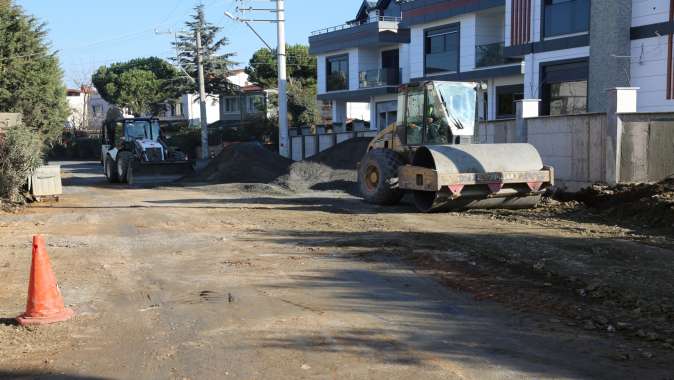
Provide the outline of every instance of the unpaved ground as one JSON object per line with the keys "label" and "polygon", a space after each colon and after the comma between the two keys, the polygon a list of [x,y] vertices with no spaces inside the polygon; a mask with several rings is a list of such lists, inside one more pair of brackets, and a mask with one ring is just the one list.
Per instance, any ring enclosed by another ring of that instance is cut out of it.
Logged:
{"label": "unpaved ground", "polygon": [[[105,185],[96,164],[68,164],[67,193],[58,204],[39,205],[16,214],[0,214],[0,330],[0,378],[183,378],[284,379],[307,378],[436,379],[603,378],[674,379],[674,358],[668,346],[672,279],[672,246],[667,237],[639,235],[624,228],[545,216],[529,218],[519,214],[491,213],[420,215],[405,205],[389,209],[369,206],[343,193],[322,192],[294,193],[268,185],[227,185],[192,188],[131,189]],[[24,307],[30,255],[30,236],[43,233],[67,303],[79,311],[76,319],[59,325],[27,329],[15,326],[12,320]],[[617,313],[629,307],[618,302],[615,290],[630,292],[640,280],[645,282],[642,305],[624,316]]]}

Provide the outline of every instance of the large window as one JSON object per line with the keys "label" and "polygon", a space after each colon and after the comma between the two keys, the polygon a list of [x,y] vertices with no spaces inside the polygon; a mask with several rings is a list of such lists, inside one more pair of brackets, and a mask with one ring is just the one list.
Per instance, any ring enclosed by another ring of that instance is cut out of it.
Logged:
{"label": "large window", "polygon": [[263,96],[259,95],[249,95],[246,99],[246,111],[247,113],[252,114],[258,113],[262,111],[264,105],[263,100]]}
{"label": "large window", "polygon": [[524,85],[512,85],[510,86],[502,86],[496,87],[496,118],[498,119],[515,118],[516,114],[516,102],[523,99],[524,95]]}
{"label": "large window", "polygon": [[454,25],[446,27],[426,31],[425,36],[425,75],[440,73],[451,72],[459,72],[459,25]]}
{"label": "large window", "polygon": [[327,91],[331,91],[348,90],[349,86],[348,87],[349,70],[348,55],[343,55],[339,56],[331,57],[326,58],[326,67],[327,73],[326,77],[327,81]]}
{"label": "large window", "polygon": [[557,64],[547,64],[542,66],[541,75],[541,83],[543,102],[542,108],[543,114],[552,115],[578,114],[587,112],[588,61],[586,60]]}
{"label": "large window", "polygon": [[230,114],[239,112],[239,101],[238,97],[226,97],[224,100],[224,112]]}
{"label": "large window", "polygon": [[589,31],[590,13],[590,0],[543,0],[544,5],[543,24],[544,37],[550,37],[585,32]]}

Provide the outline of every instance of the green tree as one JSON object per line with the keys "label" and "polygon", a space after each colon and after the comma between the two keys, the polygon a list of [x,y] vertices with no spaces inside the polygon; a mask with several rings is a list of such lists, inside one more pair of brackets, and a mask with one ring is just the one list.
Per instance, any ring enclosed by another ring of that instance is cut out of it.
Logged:
{"label": "green tree", "polygon": [[32,16],[28,15],[19,7],[6,2],[0,3],[0,112],[16,112],[22,114],[25,127],[38,132],[46,142],[59,138],[69,113],[62,75],[57,57],[49,49],[49,45],[45,42],[46,32],[45,25]]}
{"label": "green tree", "polygon": [[92,82],[103,99],[110,103],[123,108],[129,108],[135,115],[148,114],[157,115],[163,108],[164,104],[181,96],[189,86],[189,79],[177,69],[165,60],[155,57],[135,59],[124,63],[115,63],[108,67],[102,65],[92,77]]}
{"label": "green tree", "polygon": [[[226,79],[230,74],[230,67],[235,63],[230,59],[236,54],[232,53],[221,53],[222,49],[229,45],[229,40],[225,37],[218,37],[222,29],[206,21],[203,4],[194,8],[195,12],[190,21],[186,22],[187,33],[181,34],[173,45],[178,51],[178,57],[173,61],[194,79],[198,78],[197,63],[197,49],[196,40],[197,30],[201,30],[201,39],[206,90],[208,94],[232,94],[237,88]],[[192,93],[198,93],[198,82],[192,80]]]}
{"label": "green tree", "polygon": [[316,86],[312,83],[304,84],[300,81],[292,81],[288,87],[288,108],[291,125],[297,127],[305,125],[314,125],[320,122],[321,117],[316,98],[317,94]]}
{"label": "green tree", "polygon": [[[287,46],[287,68],[289,80],[288,91],[288,114],[290,125],[294,126],[311,125],[320,122],[320,112],[316,100],[316,58],[311,56],[306,45],[297,44]],[[266,88],[273,88],[277,87],[278,68],[276,51],[263,48],[255,52],[245,70],[251,82],[256,83]]]}
{"label": "green tree", "polygon": [[[277,51],[263,48],[256,51],[250,60],[248,65],[245,70],[248,75],[251,82],[259,84],[266,88],[270,88],[277,87],[278,68]],[[308,47],[309,46],[299,44],[287,46],[287,67],[288,77],[295,81],[299,81],[306,85],[311,85],[316,83],[316,58],[310,55]]]}

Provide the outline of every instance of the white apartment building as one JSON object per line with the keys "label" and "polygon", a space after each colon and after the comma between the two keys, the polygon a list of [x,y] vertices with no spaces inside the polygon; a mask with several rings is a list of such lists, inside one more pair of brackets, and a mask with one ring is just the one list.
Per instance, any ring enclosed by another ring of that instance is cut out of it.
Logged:
{"label": "white apartment building", "polygon": [[540,114],[551,115],[606,111],[606,89],[618,87],[638,87],[638,112],[674,112],[674,76],[672,68],[672,37],[674,22],[670,16],[671,0],[380,0],[363,2],[357,11],[355,19],[338,26],[316,31],[309,38],[311,52],[318,59],[318,99],[332,102],[334,122],[344,121],[348,102],[368,102],[370,107],[372,129],[381,129],[395,120],[398,105],[396,100],[399,84],[426,80],[479,81],[488,84],[480,117],[488,120],[511,118],[516,114],[514,102],[523,98],[540,100]]}

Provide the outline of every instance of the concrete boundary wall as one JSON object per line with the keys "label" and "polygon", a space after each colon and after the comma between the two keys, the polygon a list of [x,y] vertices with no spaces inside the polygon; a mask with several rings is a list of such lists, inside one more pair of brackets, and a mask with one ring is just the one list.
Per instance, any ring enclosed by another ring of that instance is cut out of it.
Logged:
{"label": "concrete boundary wall", "polygon": [[[555,170],[556,182],[558,187],[574,191],[597,182],[603,182],[606,174],[605,159],[607,124],[607,115],[603,113],[574,115],[537,117],[526,119],[526,141],[535,146],[541,155],[545,165],[552,166]],[[478,134],[478,142],[485,144],[514,143],[519,142],[517,131],[517,119],[482,122]]]}
{"label": "concrete boundary wall", "polygon": [[325,133],[306,135],[290,136],[290,146],[291,152],[290,156],[293,161],[301,161],[313,156],[338,144],[357,137],[375,137],[378,132],[366,130],[366,131],[341,132],[335,133]]}
{"label": "concrete boundary wall", "polygon": [[503,120],[494,120],[479,123],[477,141],[482,144],[499,143],[511,143],[516,141],[516,119],[505,119]]}
{"label": "concrete boundary wall", "polygon": [[589,186],[594,183],[605,181],[606,169],[604,157],[606,148],[607,116],[603,113],[596,114],[588,114],[533,118],[527,120],[527,141],[538,149],[545,165],[552,166],[555,170],[556,184],[560,187],[573,191]]}
{"label": "concrete boundary wall", "polygon": [[622,124],[622,137],[620,163],[620,182],[632,183],[637,182],[656,182],[674,174],[674,113],[633,113],[629,114],[618,114]]}

